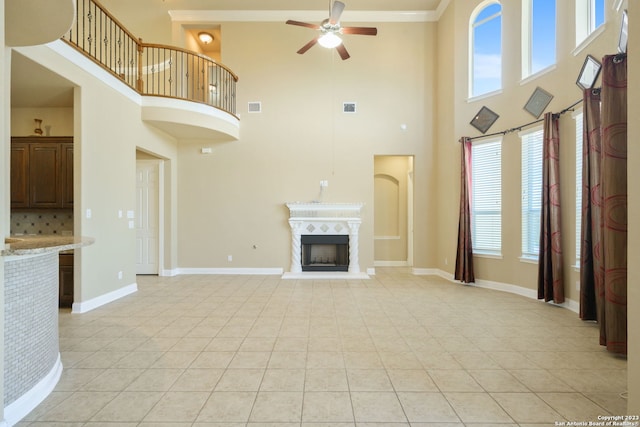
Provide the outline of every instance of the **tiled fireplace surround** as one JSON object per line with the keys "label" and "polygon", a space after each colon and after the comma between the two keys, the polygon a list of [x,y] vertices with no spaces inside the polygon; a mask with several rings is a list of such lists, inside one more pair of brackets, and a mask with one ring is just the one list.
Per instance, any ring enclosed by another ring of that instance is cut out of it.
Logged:
{"label": "tiled fireplace surround", "polygon": [[[358,235],[361,222],[361,215],[362,203],[310,203],[295,202],[286,204],[290,212],[289,224],[291,228],[291,264],[289,272],[284,273],[283,278],[370,278],[367,274],[360,271]],[[347,272],[338,272],[332,271],[314,272],[302,271],[301,248],[302,235],[349,235],[349,266]]]}

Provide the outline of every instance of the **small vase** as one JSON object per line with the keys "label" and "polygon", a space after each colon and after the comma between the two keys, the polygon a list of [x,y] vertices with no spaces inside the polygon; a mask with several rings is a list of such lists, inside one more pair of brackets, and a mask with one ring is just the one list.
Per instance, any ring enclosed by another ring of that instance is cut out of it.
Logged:
{"label": "small vase", "polygon": [[42,121],[41,119],[34,119],[36,126],[36,127],[34,130],[35,134],[42,136],[43,132],[42,127],[41,129]]}

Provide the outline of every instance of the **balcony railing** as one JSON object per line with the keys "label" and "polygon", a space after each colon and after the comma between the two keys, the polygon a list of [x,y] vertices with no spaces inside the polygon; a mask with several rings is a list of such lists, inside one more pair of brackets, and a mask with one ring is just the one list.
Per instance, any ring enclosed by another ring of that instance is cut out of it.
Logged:
{"label": "balcony railing", "polygon": [[170,97],[208,104],[234,115],[236,111],[236,88],[237,76],[226,67],[203,55],[183,49],[169,46],[144,43],[133,35],[96,0],[77,0],[76,20],[73,26],[63,39],[95,61],[142,95]]}

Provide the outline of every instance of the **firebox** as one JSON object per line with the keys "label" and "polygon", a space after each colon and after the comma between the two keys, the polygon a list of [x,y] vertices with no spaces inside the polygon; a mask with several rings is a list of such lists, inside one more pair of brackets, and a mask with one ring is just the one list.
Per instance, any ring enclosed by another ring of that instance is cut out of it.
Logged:
{"label": "firebox", "polygon": [[301,259],[302,265],[302,271],[336,271],[347,272],[349,267],[349,235],[301,235],[301,247],[302,255]]}

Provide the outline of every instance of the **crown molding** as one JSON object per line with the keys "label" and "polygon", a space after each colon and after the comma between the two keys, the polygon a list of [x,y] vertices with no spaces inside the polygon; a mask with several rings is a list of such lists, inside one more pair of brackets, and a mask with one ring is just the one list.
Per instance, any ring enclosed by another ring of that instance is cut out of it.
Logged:
{"label": "crown molding", "polygon": [[[170,17],[173,22],[205,24],[209,23],[232,22],[283,22],[289,19],[316,22],[324,20],[327,16],[327,11],[307,10],[168,10]],[[343,22],[437,22],[447,6],[450,0],[443,0],[436,11],[345,11],[342,17]]]}

